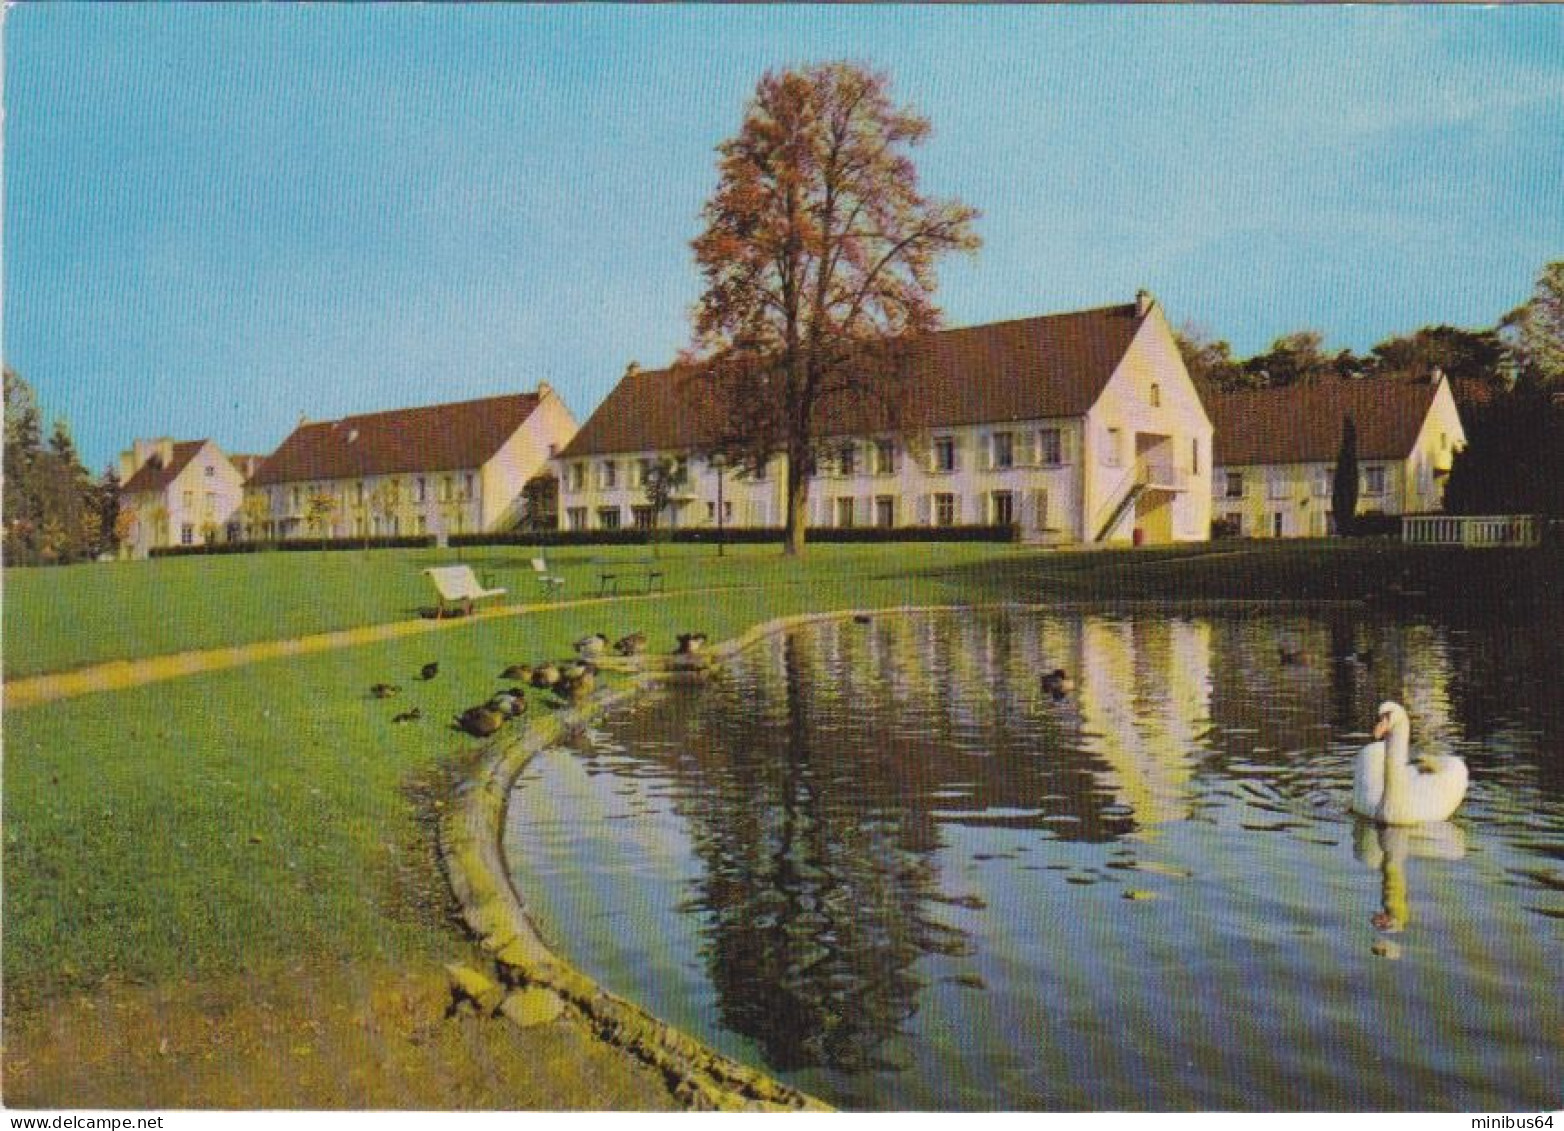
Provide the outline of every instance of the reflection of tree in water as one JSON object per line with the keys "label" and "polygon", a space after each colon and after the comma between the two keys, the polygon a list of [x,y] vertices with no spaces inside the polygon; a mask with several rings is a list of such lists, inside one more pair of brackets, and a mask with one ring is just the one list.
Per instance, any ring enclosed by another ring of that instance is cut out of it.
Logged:
{"label": "reflection of tree in water", "polygon": [[862,758],[818,757],[815,727],[808,718],[806,661],[792,637],[785,644],[785,713],[782,720],[731,710],[722,745],[731,761],[709,790],[685,801],[696,851],[706,863],[702,898],[710,916],[703,953],[720,996],[723,1024],[759,1043],[771,1065],[784,1072],[817,1065],[852,1071],[876,1066],[878,1050],[913,1012],[921,983],[911,969],[925,953],[960,953],[966,944],[961,933],[938,923],[924,909],[939,897],[932,855],[939,842],[928,811],[917,806],[873,805],[868,799],[896,797],[895,765],[867,750]]}

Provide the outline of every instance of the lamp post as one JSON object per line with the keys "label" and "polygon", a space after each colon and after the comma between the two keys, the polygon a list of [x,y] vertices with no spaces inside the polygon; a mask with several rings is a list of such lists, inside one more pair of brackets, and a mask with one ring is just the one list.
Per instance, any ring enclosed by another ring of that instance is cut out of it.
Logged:
{"label": "lamp post", "polygon": [[724,556],[725,546],[725,524],[723,486],[723,482],[726,459],[722,453],[717,453],[711,457],[710,465],[717,471],[717,497],[716,512],[718,531],[718,537],[717,550],[718,556]]}

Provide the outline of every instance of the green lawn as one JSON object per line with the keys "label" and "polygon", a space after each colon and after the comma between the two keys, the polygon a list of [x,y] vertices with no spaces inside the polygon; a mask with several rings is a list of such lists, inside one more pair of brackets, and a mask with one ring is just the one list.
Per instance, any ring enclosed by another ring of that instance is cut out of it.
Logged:
{"label": "green lawn", "polygon": [[[1015,547],[916,545],[815,546],[800,564],[767,547],[734,548],[720,560],[708,546],[665,548],[670,593],[665,598],[463,622],[445,631],[9,711],[4,715],[4,976],[10,1001],[21,1003],[110,976],[157,981],[206,972],[278,969],[303,958],[403,960],[449,954],[453,941],[427,823],[440,790],[420,788],[463,764],[475,745],[446,726],[452,712],[497,690],[496,675],[507,663],[562,656],[582,633],[643,631],[664,651],[679,631],[701,630],[718,640],[778,615],[836,608],[1009,600],[1348,597],[1380,592],[1390,580],[1478,610],[1558,608],[1561,555],[1408,551],[1392,546],[1218,545],[1166,550],[1049,553]],[[102,660],[282,636],[408,616],[426,599],[417,571],[433,553],[379,551],[366,554],[271,554],[6,572],[5,670],[18,675]],[[506,550],[462,554],[518,596],[535,596],[526,552]],[[552,554],[573,594],[596,588],[588,551]],[[403,686],[397,699],[375,700],[366,689],[382,679]],[[442,673],[427,684],[414,678],[422,663],[438,659]],[[417,704],[425,718],[395,727],[390,716]],[[535,692],[532,711],[548,711],[548,696]]]}

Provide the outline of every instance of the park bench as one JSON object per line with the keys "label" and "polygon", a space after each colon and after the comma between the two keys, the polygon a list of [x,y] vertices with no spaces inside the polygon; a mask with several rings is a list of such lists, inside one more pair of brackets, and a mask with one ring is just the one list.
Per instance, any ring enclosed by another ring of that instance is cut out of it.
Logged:
{"label": "park bench", "polygon": [[506,590],[502,588],[485,588],[479,581],[471,567],[466,564],[426,568],[423,572],[429,576],[439,596],[439,604],[436,611],[436,618],[444,617],[447,602],[460,603],[466,614],[471,614],[474,600],[505,595]]}
{"label": "park bench", "polygon": [[531,559],[531,566],[538,581],[546,597],[553,598],[561,591],[565,583],[565,578],[551,573],[544,558],[536,557]]}
{"label": "park bench", "polygon": [[641,578],[643,592],[651,593],[654,583],[659,590],[665,592],[665,581],[660,562],[653,558],[635,558],[631,559],[596,559],[593,564],[600,579],[599,596],[618,592],[618,583],[624,576]]}

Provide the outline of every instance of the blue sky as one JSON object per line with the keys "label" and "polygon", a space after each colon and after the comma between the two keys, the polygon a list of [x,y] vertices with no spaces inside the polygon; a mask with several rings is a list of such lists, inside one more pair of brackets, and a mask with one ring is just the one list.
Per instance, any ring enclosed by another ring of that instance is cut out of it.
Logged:
{"label": "blue sky", "polygon": [[1196,323],[1250,354],[1291,329],[1319,328],[1331,345],[1358,348],[1425,324],[1488,325],[1525,298],[1542,264],[1564,253],[1564,8],[651,7],[41,6],[5,11],[4,352],[52,414],[66,417],[94,471],[137,435],[210,436],[230,451],[271,451],[298,421],[554,385],[583,421],[631,361],[660,366],[686,343],[698,283],[688,246],[715,181],[714,146],[737,129],[746,99],[764,69],[840,57],[888,69],[897,95],[932,118],[935,136],[917,152],[925,187],[978,207],[984,251],[945,268],[940,297],[952,325],[1124,301],[1146,285],[1177,323]]}

